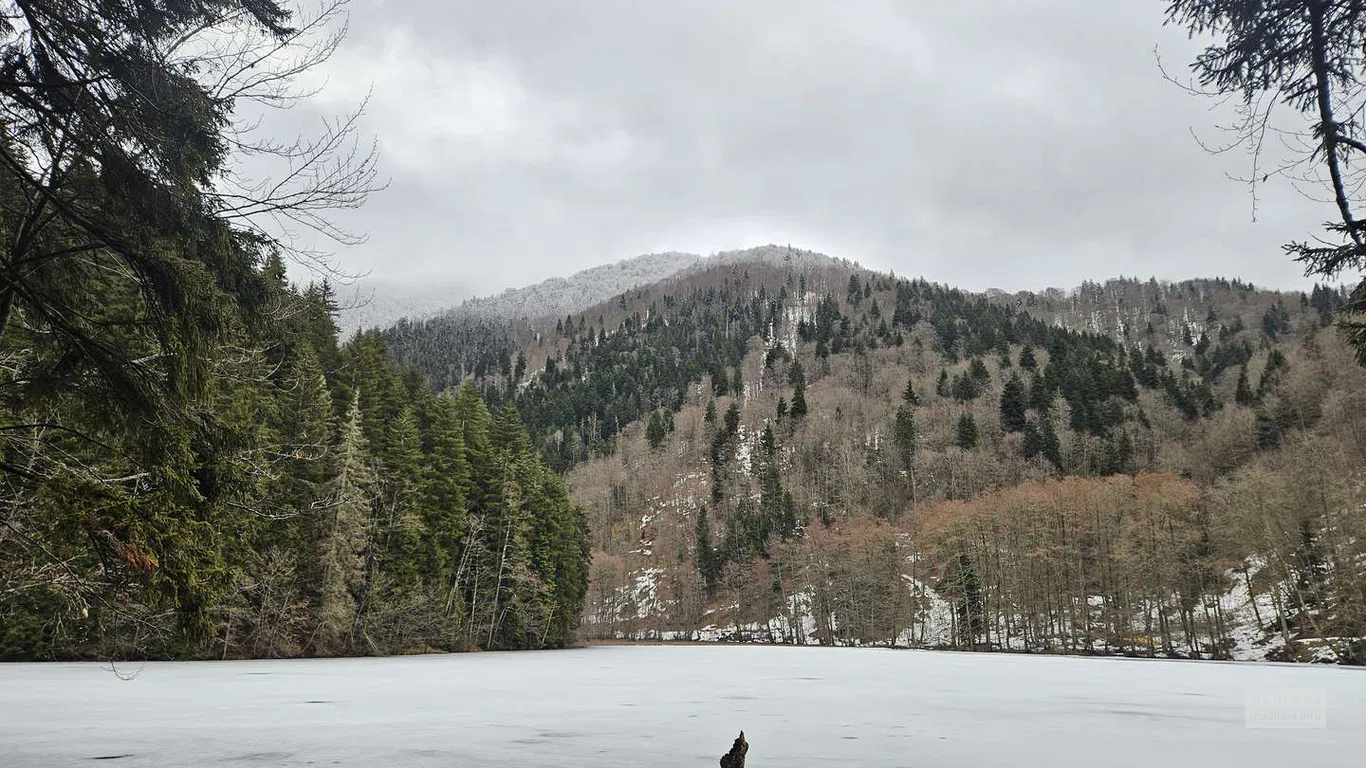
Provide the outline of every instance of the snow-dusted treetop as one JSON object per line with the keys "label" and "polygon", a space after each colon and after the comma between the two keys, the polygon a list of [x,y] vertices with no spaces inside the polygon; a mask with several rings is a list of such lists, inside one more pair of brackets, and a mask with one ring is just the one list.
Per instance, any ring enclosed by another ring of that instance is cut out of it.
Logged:
{"label": "snow-dusted treetop", "polygon": [[433,291],[413,289],[405,293],[388,286],[375,287],[365,302],[344,302],[338,322],[345,334],[359,327],[389,326],[403,318],[418,320],[444,314],[449,316],[462,315],[504,319],[535,319],[571,314],[608,300],[627,291],[685,273],[700,271],[726,264],[765,263],[802,270],[850,263],[811,251],[787,246],[768,245],[750,249],[720,252],[707,257],[683,252],[652,253],[587,269],[566,277],[554,277],[526,287],[508,289],[497,295],[467,299],[457,306],[452,306],[452,291]]}

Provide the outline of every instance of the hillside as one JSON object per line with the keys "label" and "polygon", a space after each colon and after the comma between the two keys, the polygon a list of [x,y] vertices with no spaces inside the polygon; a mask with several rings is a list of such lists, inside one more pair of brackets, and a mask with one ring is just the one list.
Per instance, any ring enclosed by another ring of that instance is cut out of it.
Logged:
{"label": "hillside", "polygon": [[445,387],[471,375],[491,399],[513,398],[548,464],[566,472],[572,496],[589,511],[595,551],[588,631],[599,636],[938,646],[1253,658],[1316,658],[1359,662],[1364,625],[1361,436],[1366,433],[1366,375],[1328,324],[1343,292],[1279,293],[1228,280],[1090,282],[1073,291],[981,295],[871,272],[829,258],[795,266],[771,258],[779,249],[692,269],[571,315],[484,330],[424,347],[410,326],[389,332],[395,354]]}
{"label": "hillside", "polygon": [[341,338],[347,339],[358,330],[389,327],[402,319],[419,320],[435,316],[446,311],[470,294],[469,289],[457,283],[422,287],[370,278],[364,278],[351,285],[338,286],[335,290],[337,309],[336,322]]}

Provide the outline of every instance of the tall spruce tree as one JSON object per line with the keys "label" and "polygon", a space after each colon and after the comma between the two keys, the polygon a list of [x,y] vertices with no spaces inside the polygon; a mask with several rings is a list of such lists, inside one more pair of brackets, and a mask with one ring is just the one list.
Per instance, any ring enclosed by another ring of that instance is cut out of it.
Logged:
{"label": "tall spruce tree", "polygon": [[956,425],[956,445],[963,450],[970,450],[977,447],[979,440],[979,430],[971,413],[965,412],[959,416]]}
{"label": "tall spruce tree", "polygon": [[1012,373],[1003,388],[1000,403],[1000,412],[1002,427],[1007,432],[1015,432],[1022,431],[1025,427],[1026,422],[1027,394],[1022,381],[1018,375]]}

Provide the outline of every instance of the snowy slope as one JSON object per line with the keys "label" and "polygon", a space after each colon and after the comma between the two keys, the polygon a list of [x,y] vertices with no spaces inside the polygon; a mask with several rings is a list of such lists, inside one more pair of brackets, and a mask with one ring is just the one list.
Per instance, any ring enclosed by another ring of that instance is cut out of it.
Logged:
{"label": "snowy slope", "polygon": [[452,311],[463,314],[472,314],[510,319],[521,318],[533,319],[572,313],[607,300],[632,288],[653,283],[666,278],[698,262],[702,258],[694,254],[670,252],[645,255],[584,270],[567,277],[556,277],[522,288],[509,289],[495,296],[470,299]]}

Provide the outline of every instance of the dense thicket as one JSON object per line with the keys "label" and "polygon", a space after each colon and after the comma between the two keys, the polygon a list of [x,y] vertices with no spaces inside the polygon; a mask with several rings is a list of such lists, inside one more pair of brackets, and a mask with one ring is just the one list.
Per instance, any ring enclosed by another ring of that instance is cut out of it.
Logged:
{"label": "dense thicket", "polygon": [[[239,656],[394,652],[422,648],[547,647],[568,642],[583,599],[587,562],[585,522],[558,478],[538,461],[514,408],[490,411],[475,390],[435,398],[418,376],[399,374],[378,334],[363,335],[339,348],[327,286],[288,286],[281,246],[258,223],[279,218],[348,240],[322,216],[328,209],[358,205],[372,186],[373,156],[346,154],[355,121],[343,119],[297,144],[253,136],[233,115],[242,103],[290,104],[292,81],[331,53],[339,37],[310,38],[337,12],[333,4],[313,18],[296,18],[269,0],[164,4],[5,2],[0,27],[0,403],[0,658]],[[229,169],[240,152],[287,165],[284,175],[247,190]]]}
{"label": "dense thicket", "polygon": [[[0,538],[0,654],[13,659],[85,656],[267,656],[387,653],[427,649],[555,647],[570,641],[584,598],[588,560],[586,523],[556,474],[540,464],[514,408],[490,411],[472,386],[437,398],[417,376],[404,375],[389,362],[382,337],[371,331],[337,347],[326,286],[296,291],[285,284],[277,259],[254,273],[271,314],[257,317],[223,302],[223,317],[232,329],[206,355],[212,374],[195,400],[196,432],[180,424],[123,425],[78,392],[60,391],[44,401],[7,401],[5,461],[21,469],[6,476],[6,535]],[[12,361],[49,351],[41,337],[7,343],[3,354]],[[109,312],[136,315],[136,302],[118,305],[119,281],[111,280]]]}

